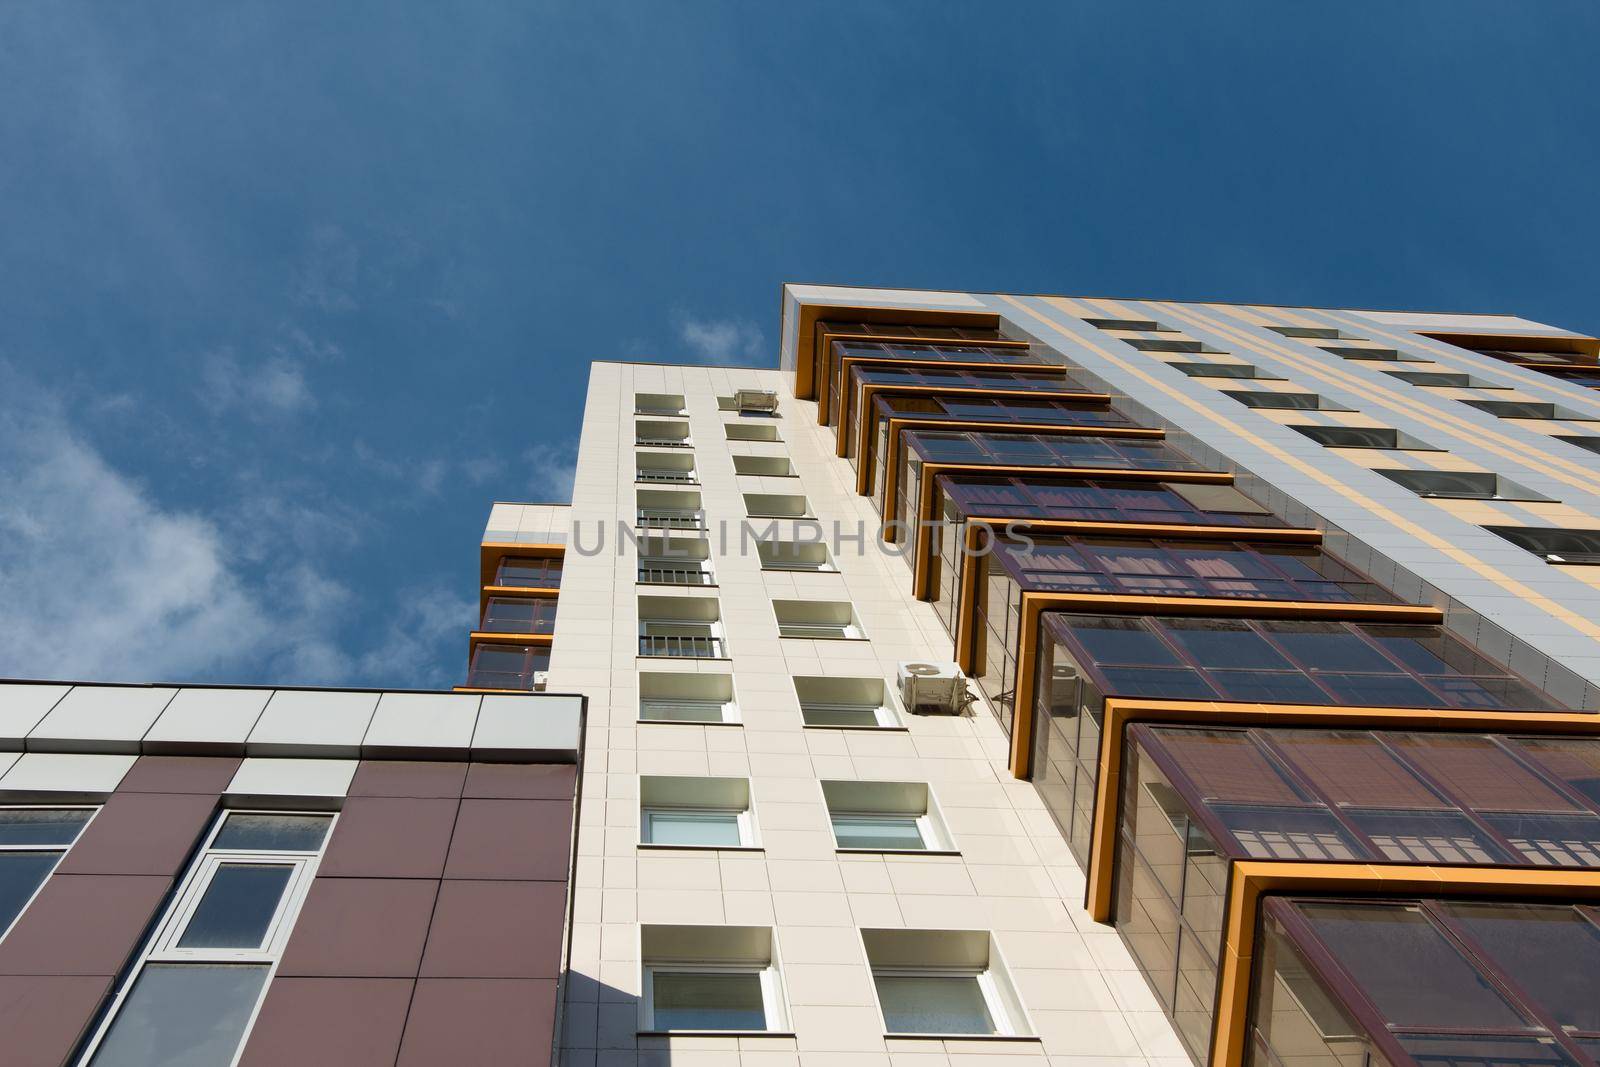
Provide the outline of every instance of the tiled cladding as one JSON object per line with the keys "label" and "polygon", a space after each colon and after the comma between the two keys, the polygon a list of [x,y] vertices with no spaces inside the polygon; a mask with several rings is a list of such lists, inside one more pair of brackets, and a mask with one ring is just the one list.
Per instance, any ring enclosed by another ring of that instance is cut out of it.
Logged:
{"label": "tiled cladding", "polygon": [[[582,544],[593,545],[595,523],[634,519],[630,401],[636,392],[681,394],[696,446],[701,498],[729,653],[727,661],[639,661],[637,559],[634,548],[567,553],[561,623],[554,637],[550,682],[591,696],[574,905],[572,983],[562,1030],[566,1064],[710,1065],[960,1064],[1043,1062],[1049,1057],[1108,1057],[1130,1067],[1185,1054],[1114,930],[1093,924],[1082,907],[1083,878],[1032,786],[1009,777],[1005,737],[991,715],[900,715],[866,728],[807,726],[794,678],[893,684],[900,662],[949,659],[949,638],[930,605],[911,599],[903,564],[867,540],[832,540],[834,519],[853,537],[857,522],[876,528],[873,504],[859,496],[810,404],[795,401],[777,372],[732,368],[596,364],[591,376],[573,508]],[[769,930],[793,1034],[665,1036],[639,1033],[643,926],[738,926]],[[1035,1032],[1032,1038],[887,1038],[861,930],[991,931]],[[768,571],[755,550],[740,551],[737,530],[746,510],[717,399],[741,388],[779,390],[778,425],[795,478],[786,492],[803,494],[827,535],[833,572]],[[823,781],[925,783],[958,849],[957,855],[840,852],[832,830]],[[640,849],[640,777],[747,779],[756,846],[735,849]],[[715,722],[640,722],[639,674],[669,671],[723,676],[738,713]],[[773,601],[851,602],[867,641],[823,641],[781,637]]]}
{"label": "tiled cladding", "polygon": [[[493,695],[316,689],[255,689],[216,687],[168,687],[0,682],[0,718],[11,745],[33,756],[53,753],[121,755],[160,754],[399,758],[412,751],[449,752],[461,757],[573,760],[578,743],[583,698],[564,694]],[[11,775],[24,776],[34,764],[26,757],[0,777],[1,790]]]}
{"label": "tiled cladding", "polygon": [[484,543],[523,543],[565,545],[570,537],[570,507],[566,505],[502,502],[493,505],[482,539]]}

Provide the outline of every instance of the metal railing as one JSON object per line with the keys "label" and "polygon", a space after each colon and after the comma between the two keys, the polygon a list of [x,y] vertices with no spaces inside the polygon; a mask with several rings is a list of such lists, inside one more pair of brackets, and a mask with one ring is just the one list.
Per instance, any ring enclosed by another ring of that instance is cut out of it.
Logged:
{"label": "metal railing", "polygon": [[677,470],[660,468],[638,468],[636,481],[647,482],[688,484],[698,484],[694,471]]}
{"label": "metal railing", "polygon": [[671,408],[641,407],[637,405],[633,412],[637,415],[660,417],[682,416],[686,414],[684,408]]}
{"label": "metal railing", "polygon": [[725,702],[721,700],[685,698],[643,698],[641,702],[640,717],[646,719],[704,721],[719,721],[723,718]]}
{"label": "metal railing", "polygon": [[686,529],[701,530],[705,529],[704,512],[695,509],[655,508],[638,508],[635,524],[640,527],[662,529]]}
{"label": "metal railing", "polygon": [[795,638],[844,638],[850,636],[849,631],[852,627],[845,624],[807,623],[779,623],[780,637]]}
{"label": "metal railing", "polygon": [[720,638],[696,636],[673,636],[639,635],[639,655],[649,657],[710,658],[726,658],[724,642]]}
{"label": "metal railing", "polygon": [[645,584],[687,585],[713,585],[711,573],[702,567],[694,566],[675,566],[641,562],[638,568],[638,583]]}
{"label": "metal railing", "polygon": [[635,442],[636,446],[676,448],[692,448],[692,441],[688,438],[676,438],[645,436],[636,436]]}

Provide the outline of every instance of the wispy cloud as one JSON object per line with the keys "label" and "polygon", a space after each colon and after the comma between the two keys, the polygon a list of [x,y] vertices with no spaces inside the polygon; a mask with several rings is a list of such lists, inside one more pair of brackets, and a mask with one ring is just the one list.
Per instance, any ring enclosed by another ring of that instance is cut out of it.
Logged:
{"label": "wispy cloud", "polygon": [[198,394],[201,400],[217,412],[239,410],[254,418],[284,416],[316,407],[316,400],[307,382],[303,365],[298,361],[280,354],[246,362],[230,349],[219,349],[206,354],[202,359]]}
{"label": "wispy cloud", "polygon": [[763,364],[776,361],[768,351],[761,329],[753,323],[742,319],[709,319],[684,316],[679,323],[679,339],[689,348],[691,356],[695,361],[726,364]]}
{"label": "wispy cloud", "polygon": [[290,296],[296,303],[327,312],[346,312],[358,310],[359,305],[356,294],[361,263],[360,249],[341,227],[329,223],[314,228],[308,238],[306,250],[292,278]]}
{"label": "wispy cloud", "polygon": [[561,442],[536,444],[524,450],[522,457],[528,473],[527,485],[532,500],[558,503],[571,501],[574,488],[578,447],[576,440],[569,439]]}

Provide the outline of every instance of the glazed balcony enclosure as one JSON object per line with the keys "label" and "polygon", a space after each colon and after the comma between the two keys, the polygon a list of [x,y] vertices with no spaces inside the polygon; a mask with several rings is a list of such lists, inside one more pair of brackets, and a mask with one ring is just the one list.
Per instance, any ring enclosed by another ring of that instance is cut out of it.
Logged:
{"label": "glazed balcony enclosure", "polygon": [[925,347],[977,348],[1027,353],[1029,349],[1027,342],[1006,339],[994,326],[920,326],[911,324],[848,322],[818,323],[815,333],[815,384],[819,421],[826,420],[833,397],[838,393],[839,361],[835,356],[837,344],[847,344]]}
{"label": "glazed balcony enclosure", "polygon": [[[1600,869],[1600,738],[1440,732],[1258,728],[1214,729],[1136,724],[1128,727],[1117,831],[1114,922],[1191,1052],[1204,1063],[1212,1041],[1219,969],[1232,933],[1228,902],[1231,865],[1240,861],[1289,861],[1313,871],[1324,865],[1420,867]],[[1386,994],[1473,1005],[1456,956],[1427,927],[1427,908],[1416,901],[1307,900],[1308,913],[1363,922],[1361,955],[1342,961],[1363,969],[1384,959],[1391,978],[1363,972],[1353,988],[1333,966],[1314,978],[1307,963],[1328,964],[1331,945],[1304,941],[1314,930],[1279,912],[1284,902],[1268,901],[1266,951],[1258,961],[1251,1011],[1256,1064],[1306,1055],[1344,1064],[1343,1053],[1376,1047],[1392,1062],[1465,1062],[1476,1055],[1496,1062],[1529,1033],[1541,994],[1523,1005],[1522,1023],[1506,1024],[1507,1011],[1394,1015],[1380,1008]],[[1460,903],[1483,918],[1559,923],[1586,964],[1571,973],[1574,979],[1600,965],[1600,945],[1569,908],[1511,904],[1502,900]],[[1576,1025],[1593,1030],[1593,1009],[1546,1030]],[[1375,877],[1363,896],[1386,896],[1381,878]],[[1450,1031],[1402,1038],[1394,1028]]]}
{"label": "glazed balcony enclosure", "polygon": [[934,366],[945,364],[980,369],[992,369],[1010,366],[1050,365],[1024,342],[998,341],[969,345],[852,341],[838,340],[828,350],[828,376],[821,385],[828,397],[818,405],[818,422],[825,425],[837,424],[841,416],[842,383],[848,380],[852,370],[859,365],[891,363],[902,366]]}
{"label": "glazed balcony enclosure", "polygon": [[892,394],[875,397],[871,409],[870,424],[862,447],[848,458],[857,475],[857,493],[876,495],[881,508],[886,477],[895,466],[904,462],[903,433],[912,430],[959,430],[1030,432],[1058,435],[1076,434],[1160,440],[1163,431],[1132,427],[1119,415],[1096,401],[1002,397],[925,396],[910,394]]}

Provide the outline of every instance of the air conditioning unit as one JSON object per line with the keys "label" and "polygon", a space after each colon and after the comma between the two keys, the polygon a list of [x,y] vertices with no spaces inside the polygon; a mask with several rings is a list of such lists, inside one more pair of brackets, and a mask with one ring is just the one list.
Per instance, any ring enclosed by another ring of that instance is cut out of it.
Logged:
{"label": "air conditioning unit", "polygon": [[774,391],[740,389],[736,391],[735,402],[737,409],[742,413],[755,413],[776,414],[778,407],[778,394]]}
{"label": "air conditioning unit", "polygon": [[902,662],[898,669],[898,685],[902,702],[906,709],[914,713],[959,714],[969,701],[965,678],[959,667],[953,662]]}
{"label": "air conditioning unit", "polygon": [[546,689],[548,683],[549,675],[547,671],[537,671],[533,673],[533,689],[537,691],[542,691]]}

